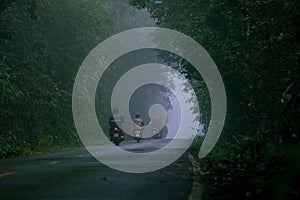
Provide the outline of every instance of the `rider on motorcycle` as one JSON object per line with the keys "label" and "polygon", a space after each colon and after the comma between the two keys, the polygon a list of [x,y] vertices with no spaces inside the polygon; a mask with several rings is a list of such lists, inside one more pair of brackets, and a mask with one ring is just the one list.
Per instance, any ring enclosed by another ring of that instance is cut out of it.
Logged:
{"label": "rider on motorcycle", "polygon": [[134,137],[135,135],[134,139],[138,141],[136,142],[140,142],[141,138],[142,130],[143,125],[144,127],[144,123],[139,114],[137,114],[139,113],[135,114],[134,121],[135,124],[139,126],[139,128],[134,130]]}
{"label": "rider on motorcycle", "polygon": [[140,116],[140,114],[136,113],[135,116],[134,121],[136,125],[137,123],[137,125],[142,127],[143,125],[144,127],[144,123]]}
{"label": "rider on motorcycle", "polygon": [[123,129],[120,129],[117,123],[118,122],[121,126],[123,122],[124,124],[124,120],[123,117],[121,117],[118,110],[117,109],[113,109],[113,116],[109,117],[108,123],[109,123],[110,128],[109,130],[110,140],[113,141],[113,130],[116,126],[120,131],[122,132],[120,132],[121,136],[124,136],[124,134],[122,130]]}

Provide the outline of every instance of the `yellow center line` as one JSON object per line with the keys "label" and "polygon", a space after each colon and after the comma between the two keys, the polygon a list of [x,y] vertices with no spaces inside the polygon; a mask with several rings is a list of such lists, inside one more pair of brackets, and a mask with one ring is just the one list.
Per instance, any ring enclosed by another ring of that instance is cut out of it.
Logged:
{"label": "yellow center line", "polygon": [[48,163],[50,165],[51,165],[61,162],[59,161],[53,161]]}
{"label": "yellow center line", "polygon": [[0,178],[6,176],[11,175],[16,173],[16,171],[12,171],[10,172],[0,173]]}

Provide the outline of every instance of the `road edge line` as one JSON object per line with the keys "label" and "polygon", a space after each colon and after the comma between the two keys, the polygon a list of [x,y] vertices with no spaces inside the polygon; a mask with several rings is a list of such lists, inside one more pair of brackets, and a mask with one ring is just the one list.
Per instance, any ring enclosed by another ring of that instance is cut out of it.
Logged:
{"label": "road edge line", "polygon": [[203,195],[203,184],[198,181],[198,176],[202,175],[201,174],[201,169],[199,164],[192,154],[189,151],[188,156],[188,157],[192,165],[192,179],[193,181],[191,191],[189,195],[188,200],[201,200]]}

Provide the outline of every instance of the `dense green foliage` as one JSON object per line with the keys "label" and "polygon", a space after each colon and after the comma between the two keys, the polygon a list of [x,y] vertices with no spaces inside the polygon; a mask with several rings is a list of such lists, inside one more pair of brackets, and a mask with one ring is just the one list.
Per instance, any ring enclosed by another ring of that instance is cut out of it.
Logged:
{"label": "dense green foliage", "polygon": [[80,144],[73,124],[71,106],[71,96],[74,79],[79,66],[87,54],[92,48],[111,34],[113,22],[113,12],[105,5],[97,1],[87,0],[66,0],[62,1],[54,0],[30,1],[32,0],[20,1],[0,1],[1,14],[0,31],[0,74],[1,90],[0,117],[0,157],[4,157],[37,151],[49,150],[55,148],[69,147]]}
{"label": "dense green foliage", "polygon": [[[201,179],[207,186],[205,199],[299,199],[300,193],[299,186],[300,124],[300,116],[299,19],[300,2],[295,0],[135,0],[130,0],[134,8],[147,8],[159,26],[177,30],[188,35],[200,43],[209,53],[217,64],[225,84],[228,101],[228,111],[225,126],[219,143],[209,156],[201,161],[202,174]],[[134,21],[129,27],[127,21],[133,20],[129,9],[118,1],[111,1],[81,0],[0,0],[0,119],[0,158],[27,153],[80,145],[72,120],[71,101],[72,87],[76,73],[82,61],[93,47],[116,31],[134,27]],[[210,116],[210,100],[205,83],[186,61],[173,54],[162,53],[161,57],[167,62],[171,63],[190,80],[199,98],[202,121],[207,126]],[[113,84],[108,87],[103,83],[114,82],[108,78],[98,85],[100,98],[96,98],[99,110],[109,112],[109,101],[101,101],[109,97]],[[118,63],[113,63],[117,65],[106,72],[108,75],[115,74]],[[98,113],[101,122],[106,124],[106,114]],[[116,12],[107,6],[117,6],[120,12]],[[197,151],[201,142],[196,140],[194,146]]]}
{"label": "dense green foliage", "polygon": [[[180,31],[190,36],[201,44],[210,54],[219,68],[225,84],[228,101],[228,112],[226,122],[221,139],[217,147],[203,163],[206,165],[207,172],[203,176],[212,194],[212,199],[294,199],[299,198],[299,191],[296,187],[299,174],[299,158],[300,106],[299,35],[299,1],[291,0],[267,0],[263,1],[241,0],[186,0],[182,1],[164,0],[132,0],[131,4],[138,8],[147,8],[158,25]],[[199,75],[194,73],[184,60],[174,56],[162,55],[167,60],[175,60],[186,67],[181,69],[187,76],[193,84],[198,95],[203,116],[202,120],[207,123],[210,114],[209,99],[204,83]]]}

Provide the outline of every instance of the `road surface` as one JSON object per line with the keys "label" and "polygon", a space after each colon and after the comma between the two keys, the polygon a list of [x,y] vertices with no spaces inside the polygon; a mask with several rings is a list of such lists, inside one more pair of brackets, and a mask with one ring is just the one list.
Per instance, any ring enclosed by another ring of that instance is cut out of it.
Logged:
{"label": "road surface", "polygon": [[[141,174],[134,174],[121,172],[110,168],[102,164],[90,155],[85,148],[80,148],[61,152],[13,159],[3,160],[0,161],[0,200],[11,199],[75,199],[128,200],[135,200],[144,199],[183,200],[188,198],[192,184],[190,169],[191,165],[186,154],[169,166],[163,169],[153,172]],[[136,152],[145,152],[154,150],[160,148],[166,144],[169,140],[142,140],[139,144],[134,141],[127,141],[122,143],[120,147],[126,150]]]}

